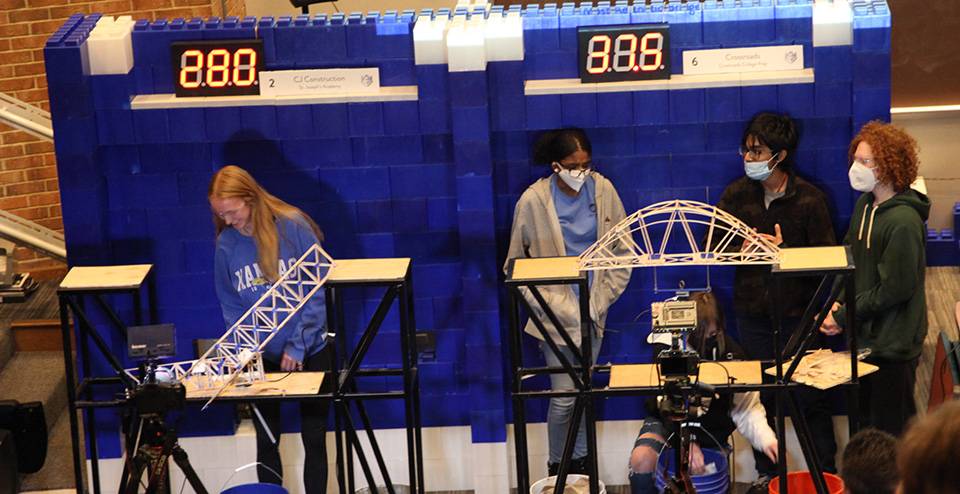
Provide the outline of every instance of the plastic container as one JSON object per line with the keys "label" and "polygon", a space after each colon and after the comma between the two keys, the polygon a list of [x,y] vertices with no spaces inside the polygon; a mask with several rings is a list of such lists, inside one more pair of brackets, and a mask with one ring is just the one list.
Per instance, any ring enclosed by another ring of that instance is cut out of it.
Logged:
{"label": "plastic container", "polygon": [[[730,487],[728,463],[726,454],[722,450],[703,448],[704,465],[712,463],[716,465],[716,472],[702,475],[693,475],[691,479],[698,494],[725,494]],[[655,475],[655,485],[658,491],[662,491],[666,484],[666,479],[673,476],[675,472],[675,455],[674,450],[668,448],[661,453]]]}
{"label": "plastic container", "polygon": [[[556,481],[556,476],[550,476],[534,483],[530,489],[530,494],[541,494],[544,488],[546,487],[555,485]],[[568,486],[574,483],[578,480],[586,480],[590,478],[588,476],[577,474],[569,474],[566,479],[566,483]],[[603,482],[599,480],[599,494],[606,494],[605,486]],[[564,494],[572,494],[572,490],[565,489]]]}
{"label": "plastic container", "polygon": [[[816,494],[816,490],[810,472],[805,471],[799,472],[789,472],[787,475],[787,485],[789,494]],[[836,475],[828,473],[823,473],[829,494],[843,494],[844,490],[844,484],[841,478]],[[780,490],[779,477],[774,477],[769,484],[768,491],[771,494],[779,494]]]}
{"label": "plastic container", "polygon": [[265,483],[252,483],[239,485],[223,490],[221,494],[286,494],[289,492],[282,486],[277,484]]}

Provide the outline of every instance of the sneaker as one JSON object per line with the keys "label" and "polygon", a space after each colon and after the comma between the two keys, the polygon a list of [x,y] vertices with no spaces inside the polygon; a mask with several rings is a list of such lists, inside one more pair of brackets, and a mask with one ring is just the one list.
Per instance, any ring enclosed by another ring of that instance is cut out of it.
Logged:
{"label": "sneaker", "polygon": [[746,492],[746,494],[765,494],[769,492],[769,485],[772,479],[771,477],[764,475],[758,478],[757,480],[752,483]]}

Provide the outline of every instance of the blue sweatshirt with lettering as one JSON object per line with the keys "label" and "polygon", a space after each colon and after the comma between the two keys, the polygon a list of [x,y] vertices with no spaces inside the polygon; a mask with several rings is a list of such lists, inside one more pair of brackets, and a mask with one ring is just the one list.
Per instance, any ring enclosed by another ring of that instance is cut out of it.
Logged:
{"label": "blue sweatshirt with lettering", "polygon": [[[217,239],[215,255],[215,280],[216,292],[221,305],[225,323],[228,328],[237,322],[272,285],[263,274],[257,262],[257,251],[253,237],[244,235],[232,227],[221,232]],[[326,312],[324,292],[321,287],[264,348],[263,356],[266,360],[279,363],[284,352],[299,362],[321,350],[326,343]],[[302,218],[292,219],[281,217],[276,220],[279,239],[279,257],[278,274],[281,275],[301,257],[312,245],[319,243],[312,229]],[[278,313],[277,321],[283,321],[283,315]]]}

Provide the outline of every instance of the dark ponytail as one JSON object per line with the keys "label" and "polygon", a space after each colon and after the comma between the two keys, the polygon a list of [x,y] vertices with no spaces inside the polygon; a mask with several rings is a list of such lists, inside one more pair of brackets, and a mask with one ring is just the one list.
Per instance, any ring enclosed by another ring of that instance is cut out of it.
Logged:
{"label": "dark ponytail", "polygon": [[592,147],[586,133],[580,128],[565,128],[545,132],[539,136],[533,147],[533,162],[540,164],[549,164],[560,161],[578,150],[582,150],[592,157]]}

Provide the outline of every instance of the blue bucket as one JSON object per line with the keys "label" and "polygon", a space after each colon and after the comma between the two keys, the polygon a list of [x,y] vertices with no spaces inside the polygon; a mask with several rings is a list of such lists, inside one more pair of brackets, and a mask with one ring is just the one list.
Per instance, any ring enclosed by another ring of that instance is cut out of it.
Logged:
{"label": "blue bucket", "polygon": [[288,491],[282,485],[267,483],[251,483],[234,486],[225,490],[220,494],[288,494]]}
{"label": "blue bucket", "polygon": [[[717,469],[715,473],[691,476],[691,480],[698,494],[725,494],[729,487],[729,474],[726,454],[722,451],[714,449],[703,448],[704,464],[714,463]],[[665,487],[667,478],[671,477],[675,472],[675,455],[674,450],[668,448],[663,450],[659,458],[655,476],[655,484],[659,492]]]}

